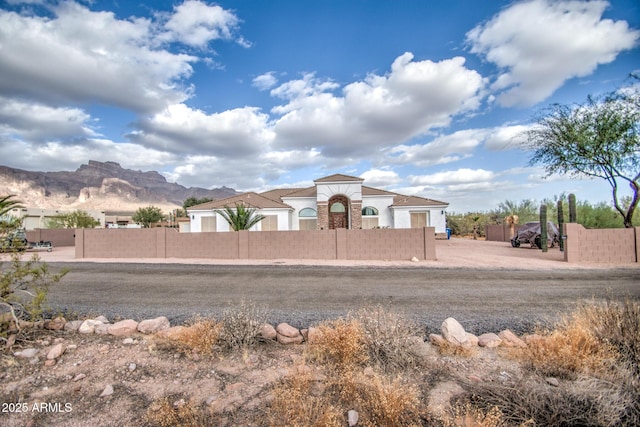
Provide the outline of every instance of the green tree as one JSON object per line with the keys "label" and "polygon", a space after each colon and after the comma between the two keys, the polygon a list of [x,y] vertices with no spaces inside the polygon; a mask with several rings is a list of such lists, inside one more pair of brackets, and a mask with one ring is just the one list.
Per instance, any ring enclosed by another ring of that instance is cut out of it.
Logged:
{"label": "green tree", "polygon": [[183,208],[186,212],[187,208],[208,202],[214,200],[210,198],[204,198],[188,197],[190,198],[185,199],[183,203]]}
{"label": "green tree", "polygon": [[79,210],[69,213],[56,215],[49,220],[47,224],[49,228],[94,228],[100,225],[100,222],[86,212],[81,210]]}
{"label": "green tree", "polygon": [[257,214],[255,209],[245,207],[243,203],[236,203],[234,208],[225,205],[223,209],[217,211],[229,224],[234,231],[244,230],[248,230],[256,224],[263,220],[266,216],[259,214]]}
{"label": "green tree", "polygon": [[148,206],[140,208],[136,211],[132,217],[132,220],[136,223],[142,225],[143,228],[149,228],[151,224],[156,223],[162,220],[164,216],[161,209],[157,207],[153,206]]}
{"label": "green tree", "polygon": [[[640,90],[636,85],[610,94],[599,100],[589,97],[585,104],[574,106],[554,104],[537,122],[537,126],[525,133],[529,146],[533,152],[530,165],[544,165],[547,176],[557,173],[605,179],[611,185],[614,209],[622,216],[625,227],[632,227],[633,215],[640,196]],[[631,200],[626,206],[621,202],[622,197],[619,193],[621,185],[626,182],[631,190]]]}

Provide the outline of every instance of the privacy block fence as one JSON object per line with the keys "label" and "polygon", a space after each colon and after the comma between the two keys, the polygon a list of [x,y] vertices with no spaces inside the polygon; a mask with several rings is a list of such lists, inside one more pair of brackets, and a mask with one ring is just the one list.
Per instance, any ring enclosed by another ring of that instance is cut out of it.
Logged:
{"label": "privacy block fence", "polygon": [[398,229],[348,230],[344,229],[308,231],[288,231],[181,233],[174,229],[166,228],[140,229],[76,229],[75,254],[76,258],[201,258],[224,259],[304,259],[385,260],[409,260],[414,257],[420,260],[436,260],[435,239],[435,228],[427,227],[416,229]]}
{"label": "privacy block fence", "polygon": [[637,263],[640,258],[640,227],[613,229],[585,229],[582,225],[574,223],[566,223],[564,227],[564,233],[567,237],[564,254],[564,258],[567,262],[620,264]]}

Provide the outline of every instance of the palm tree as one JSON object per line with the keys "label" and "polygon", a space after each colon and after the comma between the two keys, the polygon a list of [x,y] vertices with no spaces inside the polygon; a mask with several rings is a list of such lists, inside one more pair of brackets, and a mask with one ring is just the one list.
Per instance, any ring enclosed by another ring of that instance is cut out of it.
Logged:
{"label": "palm tree", "polygon": [[244,230],[248,230],[256,224],[265,218],[265,216],[260,214],[256,214],[256,210],[251,208],[247,208],[241,203],[235,203],[235,209],[225,205],[223,210],[219,210],[217,211],[229,224],[234,231]]}
{"label": "palm tree", "polygon": [[0,198],[0,217],[5,215],[13,209],[18,208],[23,208],[20,201],[16,200],[12,200],[16,195],[8,195]]}

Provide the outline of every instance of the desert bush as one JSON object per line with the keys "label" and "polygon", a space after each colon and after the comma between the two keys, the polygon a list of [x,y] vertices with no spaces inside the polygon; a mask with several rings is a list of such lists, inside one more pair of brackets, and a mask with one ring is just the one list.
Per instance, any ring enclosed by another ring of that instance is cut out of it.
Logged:
{"label": "desert bush", "polygon": [[627,411],[633,398],[619,386],[611,382],[592,378],[581,378],[576,381],[563,381],[557,388],[547,384],[542,377],[533,376],[525,378],[521,378],[511,383],[484,382],[480,383],[468,383],[463,386],[471,393],[470,400],[471,404],[480,408],[498,407],[505,422],[509,425],[534,426],[627,426],[638,425],[629,422]]}
{"label": "desert bush", "polygon": [[0,338],[5,339],[11,334],[15,334],[21,330],[19,320],[36,320],[41,318],[46,308],[46,301],[50,284],[58,283],[67,272],[63,270],[55,275],[50,271],[47,264],[39,262],[39,257],[35,255],[26,261],[22,261],[20,253],[11,253],[10,258],[10,263],[0,262]]}
{"label": "desert bush", "polygon": [[415,357],[408,349],[409,338],[418,334],[418,328],[404,316],[396,312],[389,311],[380,306],[372,308],[364,308],[350,314],[349,318],[358,322],[361,326],[364,336],[368,358],[376,365],[386,370],[395,370],[404,369],[414,365],[416,361]]}
{"label": "desert bush", "polygon": [[219,342],[223,326],[223,324],[213,319],[198,316],[188,321],[186,326],[170,336],[170,340],[180,348],[178,349],[188,352],[204,355],[212,355],[215,351],[215,349]]}
{"label": "desert bush", "polygon": [[579,311],[564,317],[554,330],[545,333],[541,333],[539,337],[529,341],[527,348],[518,353],[530,368],[542,374],[564,378],[574,378],[579,374],[586,374],[603,375],[609,372],[614,364],[617,354],[612,346],[598,338],[595,334],[589,319]]}
{"label": "desert bush", "polygon": [[208,425],[214,425],[214,421],[210,415],[193,400],[187,400],[164,397],[153,402],[148,408],[144,417],[145,423],[150,426],[156,427],[200,427]]}
{"label": "desert bush", "polygon": [[326,363],[339,370],[347,370],[362,364],[368,360],[366,348],[364,332],[361,324],[355,320],[338,319],[325,322],[317,327],[317,331],[312,342],[307,345],[307,353],[310,358],[322,363]]}
{"label": "desert bush", "polygon": [[360,416],[359,426],[379,426],[384,427],[407,426],[414,426],[421,425],[421,420],[424,413],[420,398],[420,391],[415,384],[401,376],[389,377],[383,374],[372,372],[367,375],[352,371],[337,378],[335,384],[338,388],[341,401],[347,410],[354,409],[358,411]]}
{"label": "desert bush", "polygon": [[284,426],[301,427],[314,426],[321,427],[344,426],[343,411],[332,402],[329,396],[312,392],[314,381],[310,375],[299,375],[284,380],[274,388],[273,396],[268,413],[268,421],[270,426]]}
{"label": "desert bush", "polygon": [[232,350],[244,349],[252,346],[257,343],[262,325],[266,323],[268,315],[267,311],[257,306],[255,303],[243,300],[236,304],[229,304],[227,308],[223,311],[222,321],[223,327],[221,338],[223,344],[227,349]]}
{"label": "desert bush", "polygon": [[609,344],[616,350],[621,361],[627,363],[636,377],[640,376],[640,303],[626,298],[624,302],[607,301],[602,305],[595,304],[584,305],[579,308],[577,315],[583,317],[597,339],[604,343]]}

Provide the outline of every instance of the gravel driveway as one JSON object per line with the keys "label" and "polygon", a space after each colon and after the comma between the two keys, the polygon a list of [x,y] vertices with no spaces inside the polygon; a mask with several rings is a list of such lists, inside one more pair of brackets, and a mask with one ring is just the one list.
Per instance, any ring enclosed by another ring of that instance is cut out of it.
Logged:
{"label": "gravel driveway", "polygon": [[546,253],[528,248],[513,249],[508,243],[454,239],[437,242],[438,261],[408,262],[364,262],[276,260],[260,261],[181,260],[115,260],[74,260],[72,249],[60,248],[40,256],[54,268],[67,267],[70,271],[61,283],[50,289],[49,302],[54,309],[85,314],[104,314],[108,317],[129,317],[139,320],[164,314],[177,324],[196,314],[219,316],[224,308],[243,299],[253,301],[269,310],[271,323],[287,322],[298,327],[306,327],[324,319],[338,317],[363,306],[380,304],[391,309],[400,310],[426,328],[427,332],[436,331],[447,316],[456,317],[471,333],[495,332],[508,327],[519,333],[532,330],[536,324],[548,324],[583,300],[629,297],[640,300],[640,269],[637,264],[615,267],[603,265],[578,265],[563,263],[562,254],[555,248]]}

